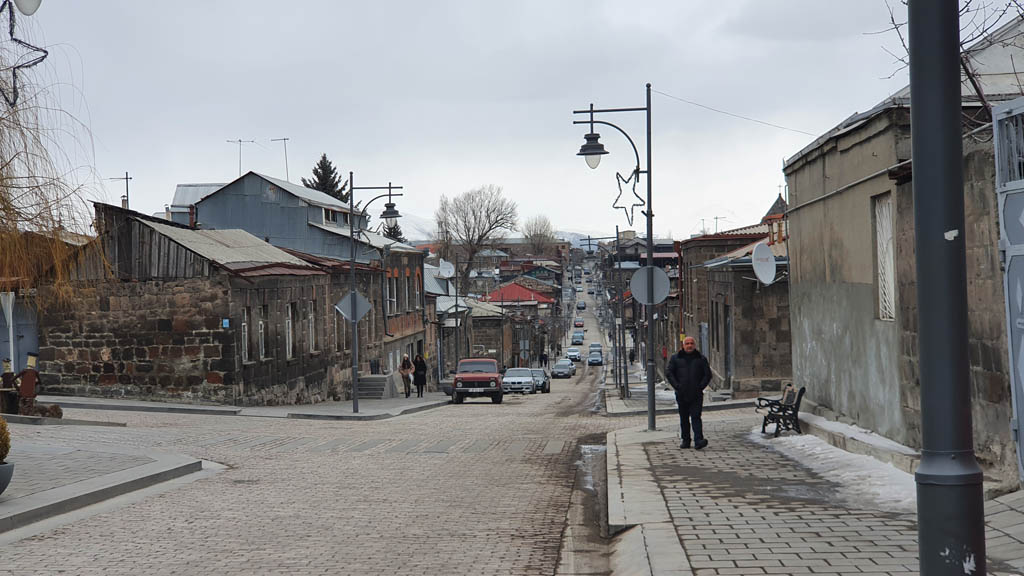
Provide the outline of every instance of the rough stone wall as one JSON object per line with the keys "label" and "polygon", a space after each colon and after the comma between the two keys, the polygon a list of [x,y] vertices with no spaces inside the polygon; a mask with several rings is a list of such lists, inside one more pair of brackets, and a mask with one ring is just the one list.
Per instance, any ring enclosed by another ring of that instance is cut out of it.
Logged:
{"label": "rough stone wall", "polygon": [[162,282],[110,282],[78,287],[68,307],[45,307],[39,315],[41,391],[45,393],[224,402],[234,402],[234,343],[232,329],[222,328],[222,318],[229,318],[229,288],[222,277]]}
{"label": "rough stone wall", "polygon": [[[964,178],[966,263],[967,267],[968,333],[962,340],[970,363],[970,380],[975,449],[988,474],[1005,479],[1016,477],[1015,449],[1009,423],[1012,414],[1002,277],[998,251],[999,228],[992,143],[978,143],[965,138]],[[913,214],[914,206],[912,182],[907,182],[896,188],[897,218],[894,224],[896,233],[899,318],[901,326],[900,367],[900,406],[907,424],[906,443],[919,448],[921,440],[920,386],[918,356],[917,293]]]}

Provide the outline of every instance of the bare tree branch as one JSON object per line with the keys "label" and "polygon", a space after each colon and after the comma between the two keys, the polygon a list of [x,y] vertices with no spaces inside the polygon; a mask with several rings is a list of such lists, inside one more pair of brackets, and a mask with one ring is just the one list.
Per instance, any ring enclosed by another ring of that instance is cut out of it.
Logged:
{"label": "bare tree branch", "polygon": [[450,256],[457,254],[466,262],[461,273],[461,285],[466,286],[473,261],[478,253],[505,233],[516,229],[518,216],[516,203],[503,196],[501,186],[487,185],[460,194],[451,199],[443,195],[435,212],[435,219],[438,228],[437,235],[447,243],[446,250]]}

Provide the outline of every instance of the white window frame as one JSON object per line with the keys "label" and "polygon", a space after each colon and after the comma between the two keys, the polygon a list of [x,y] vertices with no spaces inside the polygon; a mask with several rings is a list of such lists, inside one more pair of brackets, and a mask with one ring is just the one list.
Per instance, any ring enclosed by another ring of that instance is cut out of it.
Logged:
{"label": "white window frame", "polygon": [[878,297],[877,316],[879,320],[894,321],[896,313],[896,288],[893,237],[893,211],[892,194],[888,192],[872,198],[875,247],[875,260],[876,280],[878,287]]}
{"label": "white window frame", "polygon": [[415,296],[415,309],[420,310],[422,307],[420,285],[420,281],[413,275],[414,292]]}
{"label": "white window frame", "polygon": [[384,284],[384,290],[385,312],[389,317],[392,313],[391,307],[390,288],[390,278],[386,276]]}
{"label": "white window frame", "polygon": [[310,353],[316,352],[317,343],[315,306],[316,300],[311,299],[309,302],[309,315],[308,319],[309,341],[309,349]]}
{"label": "white window frame", "polygon": [[261,316],[258,325],[258,334],[259,358],[262,360],[266,358],[265,348],[266,338],[266,325],[265,323],[268,307],[265,305],[261,307]]}
{"label": "white window frame", "polygon": [[290,302],[286,304],[287,308],[286,327],[286,338],[285,342],[286,348],[286,359],[292,359],[294,355],[293,352],[293,303]]}
{"label": "white window frame", "polygon": [[404,308],[406,312],[407,312],[413,309],[412,303],[410,299],[410,292],[409,288],[411,276],[406,274],[404,284],[405,300],[405,304]]}
{"label": "white window frame", "polygon": [[243,316],[241,329],[242,335],[242,359],[244,363],[249,361],[250,353],[249,324],[250,308],[247,306],[243,308]]}
{"label": "white window frame", "polygon": [[387,285],[388,284],[387,294],[389,315],[396,315],[398,312],[398,295],[397,278],[393,277],[388,279]]}
{"label": "white window frame", "polygon": [[324,223],[325,225],[329,223],[337,224],[337,212],[327,208],[324,208]]}

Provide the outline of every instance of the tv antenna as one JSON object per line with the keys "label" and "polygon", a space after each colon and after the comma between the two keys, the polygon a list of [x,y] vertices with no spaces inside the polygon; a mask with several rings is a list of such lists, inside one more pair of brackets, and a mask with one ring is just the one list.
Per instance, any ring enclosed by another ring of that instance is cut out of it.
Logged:
{"label": "tv antenna", "polygon": [[284,149],[284,154],[286,173],[286,181],[290,181],[288,169],[287,143],[290,138],[286,137],[273,139],[269,140],[272,142],[282,141]]}
{"label": "tv antenna", "polygon": [[245,143],[256,143],[255,140],[247,140],[238,139],[234,140],[227,140],[227,143],[238,144],[239,150],[239,176],[243,175],[242,174],[242,145]]}

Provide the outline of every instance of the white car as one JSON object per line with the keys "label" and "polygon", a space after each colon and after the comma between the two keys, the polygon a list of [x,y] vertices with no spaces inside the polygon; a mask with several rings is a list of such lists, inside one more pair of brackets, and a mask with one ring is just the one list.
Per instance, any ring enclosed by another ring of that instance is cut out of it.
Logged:
{"label": "white car", "polygon": [[508,393],[514,392],[536,394],[536,383],[531,369],[527,368],[508,368],[503,378],[503,392]]}

